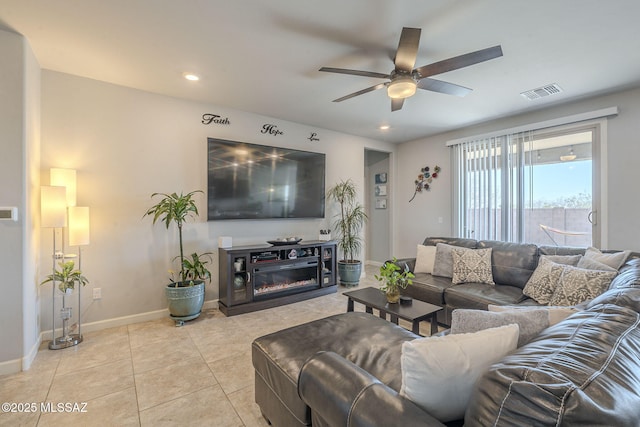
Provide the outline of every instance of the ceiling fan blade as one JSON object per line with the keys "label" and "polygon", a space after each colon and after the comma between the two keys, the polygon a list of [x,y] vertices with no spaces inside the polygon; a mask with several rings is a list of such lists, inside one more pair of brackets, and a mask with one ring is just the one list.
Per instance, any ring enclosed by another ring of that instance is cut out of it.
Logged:
{"label": "ceiling fan blade", "polygon": [[333,102],[340,102],[354,97],[357,96],[380,89],[388,85],[388,83],[381,83],[376,85],[350,94],[334,100]]}
{"label": "ceiling fan blade", "polygon": [[398,47],[395,58],[395,64],[396,70],[411,73],[415,64],[417,53],[418,52],[421,29],[419,28],[415,28],[403,27]]}
{"label": "ceiling fan blade", "polygon": [[355,70],[336,68],[327,67],[323,67],[319,69],[319,71],[335,73],[353,75],[361,76],[365,77],[384,78],[390,78],[389,74],[385,74],[381,73],[365,71]]}
{"label": "ceiling fan blade", "polygon": [[500,44],[496,46],[476,51],[441,61],[420,67],[415,70],[421,78],[427,77],[440,74],[490,60],[499,57],[503,55]]}
{"label": "ceiling fan blade", "polygon": [[395,99],[391,99],[392,102],[391,107],[392,112],[400,110],[402,107],[405,99],[403,98],[397,98]]}
{"label": "ceiling fan blade", "polygon": [[466,87],[443,81],[435,79],[429,78],[421,78],[418,83],[418,88],[435,92],[463,97],[472,92],[472,89]]}

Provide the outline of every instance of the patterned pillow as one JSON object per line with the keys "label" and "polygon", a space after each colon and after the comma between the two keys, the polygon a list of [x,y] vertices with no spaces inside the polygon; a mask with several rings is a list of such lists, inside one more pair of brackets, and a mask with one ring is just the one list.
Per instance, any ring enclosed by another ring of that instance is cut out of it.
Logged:
{"label": "patterned pillow", "polygon": [[611,282],[617,274],[616,272],[593,270],[588,270],[570,266],[564,266],[559,282],[554,293],[549,302],[549,305],[571,306],[595,298],[607,290]]}
{"label": "patterned pillow", "polygon": [[492,274],[492,248],[482,249],[471,249],[457,248],[452,250],[453,264],[452,284],[468,283],[469,282],[490,284],[495,285]]}
{"label": "patterned pillow", "polygon": [[523,289],[523,294],[533,299],[540,304],[548,304],[556,288],[563,270],[563,266],[550,260],[554,258],[542,256],[536,269],[531,276]]}

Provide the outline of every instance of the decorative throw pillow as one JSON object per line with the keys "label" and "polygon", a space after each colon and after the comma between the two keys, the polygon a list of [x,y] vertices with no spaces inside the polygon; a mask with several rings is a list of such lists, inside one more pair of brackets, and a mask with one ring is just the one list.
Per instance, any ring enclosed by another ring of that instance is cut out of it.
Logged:
{"label": "decorative throw pillow", "polygon": [[547,312],[549,327],[556,324],[573,314],[581,310],[575,307],[551,306],[516,306],[512,305],[506,306],[492,305],[488,305],[488,311],[493,312],[503,312],[522,311],[520,312],[543,310]]}
{"label": "decorative throw pillow", "polygon": [[431,274],[433,271],[435,261],[436,251],[436,246],[428,246],[417,244],[417,253],[415,266],[414,273],[427,273]]}
{"label": "decorative throw pillow", "polygon": [[548,311],[542,308],[528,310],[516,310],[500,312],[491,312],[482,310],[464,309],[455,309],[452,313],[451,334],[472,333],[487,329],[513,324],[519,325],[519,337],[517,346],[520,347],[526,344],[538,335],[543,330],[550,326]]}
{"label": "decorative throw pillow", "polygon": [[471,249],[457,248],[452,250],[453,264],[452,284],[469,283],[469,282],[495,285],[492,274],[492,248],[482,249]]}
{"label": "decorative throw pillow", "polygon": [[516,348],[518,337],[518,326],[514,324],[497,328],[488,329],[477,333],[440,336],[421,338],[403,343],[401,359],[402,383],[400,394],[412,401],[442,422],[463,419],[476,380],[491,366]]}
{"label": "decorative throw pillow", "polygon": [[582,257],[582,259],[578,262],[577,267],[590,270],[611,271],[617,271],[616,269],[608,265],[598,261],[586,257]]}
{"label": "decorative throw pillow", "polygon": [[548,304],[556,288],[563,270],[562,265],[551,261],[548,257],[542,256],[536,268],[523,289],[523,294],[533,299],[540,304]]}
{"label": "decorative throw pillow", "polygon": [[453,265],[452,250],[459,247],[454,246],[443,243],[438,243],[436,246],[435,260],[432,274],[435,276],[439,276],[451,278],[453,277]]}
{"label": "decorative throw pillow", "polygon": [[555,291],[549,302],[549,305],[555,305],[566,306],[575,305],[594,298],[607,290],[611,282],[618,273],[614,271],[608,271],[590,270],[569,266],[564,266],[563,271]]}
{"label": "decorative throw pillow", "polygon": [[584,257],[607,265],[613,268],[617,271],[625,262],[630,254],[629,250],[619,252],[611,253],[603,253],[598,249],[593,247],[589,247],[586,251]]}

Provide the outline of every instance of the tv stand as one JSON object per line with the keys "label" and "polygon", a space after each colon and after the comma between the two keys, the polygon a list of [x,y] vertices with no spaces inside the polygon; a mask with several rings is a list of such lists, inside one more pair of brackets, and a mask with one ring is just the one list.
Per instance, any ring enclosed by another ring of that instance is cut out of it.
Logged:
{"label": "tv stand", "polygon": [[335,292],[337,287],[336,252],[336,241],[304,241],[297,244],[242,246],[219,249],[219,308],[227,316],[256,311],[296,302]]}

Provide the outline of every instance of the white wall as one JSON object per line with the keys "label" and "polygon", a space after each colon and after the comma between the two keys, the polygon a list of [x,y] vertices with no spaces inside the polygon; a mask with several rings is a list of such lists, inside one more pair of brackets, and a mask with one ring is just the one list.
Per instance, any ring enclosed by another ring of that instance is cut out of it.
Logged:
{"label": "white wall", "polygon": [[[637,188],[640,177],[638,162],[640,158],[640,110],[640,89],[632,89],[613,94],[580,100],[530,113],[493,121],[400,145],[397,152],[398,162],[398,196],[395,201],[397,214],[394,253],[398,256],[415,256],[416,246],[427,236],[452,236],[452,194],[450,156],[449,150],[444,144],[449,140],[466,137],[614,106],[618,106],[620,110],[619,116],[608,119],[608,139],[607,184],[605,190],[608,196],[608,219],[606,225],[608,229],[608,248],[640,250],[640,199]],[[412,203],[406,202],[413,193],[413,183],[422,164],[431,166],[438,162],[443,170],[429,193],[418,194]],[[437,222],[441,216],[444,223]]]}
{"label": "white wall", "polygon": [[[86,289],[84,323],[165,309],[164,287],[168,282],[167,270],[171,267],[170,261],[177,253],[177,232],[173,227],[167,232],[162,224],[152,225],[151,218],[142,218],[143,214],[153,203],[150,196],[153,192],[184,192],[200,189],[206,192],[207,164],[206,139],[213,137],[294,148],[326,153],[326,187],[341,179],[351,178],[363,189],[365,148],[393,152],[393,145],[234,110],[220,106],[200,104],[108,84],[51,71],[43,71],[42,91],[42,165],[43,181],[47,181],[49,167],[76,168],[78,184],[78,205],[91,207],[91,244],[83,249],[83,271],[91,282]],[[185,251],[216,251],[218,236],[232,236],[234,245],[261,243],[279,236],[296,235],[308,239],[318,239],[319,229],[329,228],[329,220],[206,221],[206,194],[197,198],[201,219],[184,227]],[[200,119],[205,112],[229,118],[231,125],[203,125]],[[215,279],[206,289],[206,300],[218,299],[217,252],[212,270]],[[272,123],[285,132],[280,136],[264,135],[259,132],[264,123]],[[51,326],[46,291],[42,301],[43,330]],[[92,287],[102,288],[102,300],[90,301]],[[320,141],[311,143],[307,138],[315,131]],[[50,249],[43,243],[43,259]],[[333,212],[328,206],[327,216]]]}
{"label": "white wall", "polygon": [[3,275],[0,303],[0,341],[0,375],[28,367],[37,350],[39,337],[36,274],[36,254],[39,248],[38,224],[32,213],[38,206],[39,167],[39,67],[26,40],[20,35],[0,30],[0,54],[3,59],[0,65],[0,138],[2,142],[2,155],[0,159],[0,207],[18,207],[19,221],[0,221],[0,269]]}

